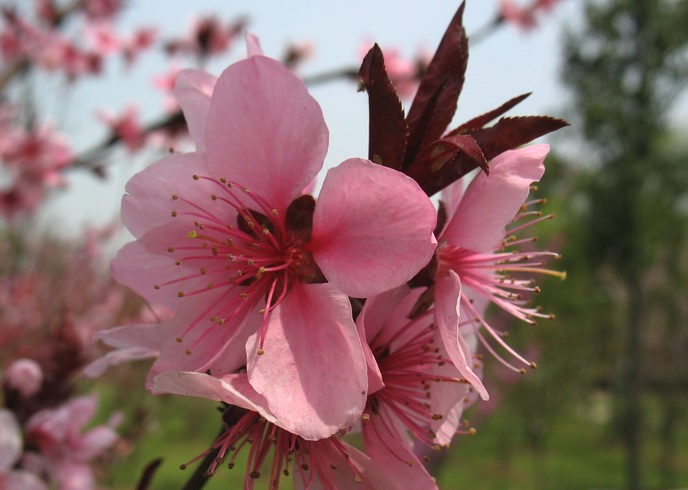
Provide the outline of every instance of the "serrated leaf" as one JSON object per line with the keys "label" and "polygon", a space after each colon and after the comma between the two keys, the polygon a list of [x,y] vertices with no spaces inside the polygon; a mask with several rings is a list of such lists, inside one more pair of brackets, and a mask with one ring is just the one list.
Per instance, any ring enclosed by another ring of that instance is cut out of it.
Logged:
{"label": "serrated leaf", "polygon": [[366,89],[369,99],[369,159],[374,162],[396,170],[401,169],[404,154],[406,146],[407,129],[401,102],[386,72],[383,53],[376,43],[364,58],[359,73]]}
{"label": "serrated leaf", "polygon": [[463,86],[468,58],[468,40],[462,24],[462,18],[465,5],[463,2],[450,23],[424,76],[412,104],[406,121],[409,131],[409,142],[414,141],[413,147],[409,144],[404,159],[405,165],[410,165],[424,146],[440,138],[451,121],[456,110],[458,98]]}
{"label": "serrated leaf", "polygon": [[[446,136],[446,139],[456,142],[455,138],[459,136],[472,138],[479,147],[485,161],[488,162],[505,151],[517,148],[532,141],[532,140],[568,125],[567,121],[545,116],[527,116],[525,117],[503,118],[493,127],[480,129],[463,135]],[[457,180],[467,173],[479,167],[486,171],[489,169],[479,165],[475,153],[458,151],[453,160],[445,163],[439,168],[432,170],[431,161],[426,159],[424,163],[413,166],[414,170],[413,176],[427,195],[431,196]],[[466,149],[471,147],[463,145]]]}
{"label": "serrated leaf", "polygon": [[408,175],[414,179],[429,196],[440,190],[474,169],[479,167],[488,173],[489,169],[486,158],[478,142],[470,135],[456,135],[443,138],[427,146],[409,169]]}
{"label": "serrated leaf", "polygon": [[539,137],[569,125],[566,121],[546,116],[523,116],[525,117],[502,118],[492,127],[477,130],[469,133],[478,143],[488,161],[505,151],[517,148]]}
{"label": "serrated leaf", "polygon": [[457,128],[451,131],[447,136],[466,133],[475,130],[483,128],[487,124],[499,117],[531,95],[531,93],[526,93],[511,99],[497,108],[482,115],[474,118],[462,124]]}

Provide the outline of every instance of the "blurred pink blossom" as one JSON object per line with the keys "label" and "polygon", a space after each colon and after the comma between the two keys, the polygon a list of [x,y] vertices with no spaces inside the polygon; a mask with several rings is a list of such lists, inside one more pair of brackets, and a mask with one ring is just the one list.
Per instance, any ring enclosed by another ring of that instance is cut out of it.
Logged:
{"label": "blurred pink blossom", "polygon": [[95,427],[85,432],[84,428],[91,420],[95,414],[98,403],[96,396],[85,396],[74,399],[55,409],[45,409],[35,414],[27,421],[25,430],[27,439],[39,451],[26,457],[26,466],[34,473],[47,473],[60,490],[90,490],[95,488],[94,476],[91,467],[91,462],[101,455],[117,441],[118,436],[114,430],[121,421],[121,417],[118,413],[111,417],[107,424]]}
{"label": "blurred pink blossom", "polygon": [[21,428],[14,414],[10,411],[6,409],[0,408],[0,489],[5,490],[48,490],[48,486],[35,475],[26,471],[19,469],[14,469],[16,463],[20,461],[23,450],[23,444]]}
{"label": "blurred pink blossom", "polygon": [[34,360],[25,358],[21,358],[14,361],[7,369],[4,375],[5,381],[10,387],[18,391],[23,397],[28,398],[40,391],[43,383],[43,372],[39,364]]}
{"label": "blurred pink blossom", "polygon": [[104,110],[98,111],[98,115],[102,121],[110,127],[111,134],[119,138],[130,153],[133,153],[142,148],[146,140],[145,135],[138,120],[138,107],[135,105],[128,105],[119,116],[115,116]]}
{"label": "blurred pink blossom", "polygon": [[542,11],[545,12],[551,11],[555,5],[560,0],[533,0],[530,5],[522,5],[513,0],[500,0],[499,10],[501,18],[507,22],[511,23],[523,30],[530,30],[536,27],[538,12]]}

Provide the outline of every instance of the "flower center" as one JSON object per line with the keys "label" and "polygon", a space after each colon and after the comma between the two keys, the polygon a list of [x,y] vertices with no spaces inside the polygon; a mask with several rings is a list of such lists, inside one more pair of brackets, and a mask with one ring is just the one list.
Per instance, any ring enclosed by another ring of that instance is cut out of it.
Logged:
{"label": "flower center", "polygon": [[187,349],[187,355],[218,325],[222,325],[264,300],[266,307],[259,309],[263,318],[259,354],[263,353],[263,347],[269,313],[283,301],[293,281],[308,282],[324,282],[324,278],[312,256],[305,248],[311,236],[312,218],[315,202],[311,196],[301,196],[290,205],[284,217],[263,198],[246,187],[227,179],[194,175],[193,180],[200,182],[211,182],[218,190],[210,195],[210,203],[198,203],[175,194],[171,198],[179,208],[172,211],[171,216],[193,218],[193,227],[186,235],[186,244],[168,247],[167,251],[175,256],[175,265],[198,270],[162,284],[156,284],[155,288],[175,286],[184,288],[177,291],[178,298],[188,298],[223,288],[228,289],[227,294],[215,295],[206,308],[176,340],[181,343],[186,335],[201,324],[205,330]]}
{"label": "flower center", "polygon": [[[395,334],[395,339],[402,338],[399,345],[391,345],[389,340],[375,338],[371,346],[382,376],[385,386],[378,391],[369,396],[364,413],[364,421],[369,421],[373,417],[378,417],[381,423],[366,425],[373,431],[385,430],[394,437],[400,438],[401,434],[397,433],[400,426],[404,427],[427,446],[440,450],[434,441],[436,435],[432,429],[433,421],[443,420],[443,414],[433,411],[433,385],[443,382],[467,384],[466,379],[453,377],[442,373],[442,366],[452,362],[442,355],[440,348],[434,345],[434,326],[430,324],[422,327],[421,323],[428,323],[432,312],[426,312],[419,317],[409,321],[402,329]],[[459,389],[450,386],[443,389]]]}
{"label": "flower center", "polygon": [[219,436],[210,449],[185,464],[181,465],[181,469],[185,469],[190,464],[213,453],[215,457],[206,472],[207,476],[214,475],[218,467],[226,461],[229,469],[234,469],[238,455],[243,449],[248,451],[245,482],[245,488],[253,488],[253,481],[262,478],[264,466],[269,466],[269,488],[279,488],[280,477],[294,474],[294,478],[300,478],[306,489],[318,482],[328,488],[334,488],[338,480],[337,473],[348,472],[353,480],[359,483],[363,481],[361,473],[352,459],[345,444],[336,437],[315,441],[309,441],[278,427],[267,421],[257,413],[234,406],[228,406],[223,415],[227,429]]}

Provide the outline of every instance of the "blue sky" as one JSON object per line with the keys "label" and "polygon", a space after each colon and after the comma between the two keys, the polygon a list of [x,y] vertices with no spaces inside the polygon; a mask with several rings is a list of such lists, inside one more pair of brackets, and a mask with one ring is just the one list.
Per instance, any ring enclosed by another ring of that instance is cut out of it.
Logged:
{"label": "blue sky", "polygon": [[[250,30],[259,36],[266,55],[280,57],[287,42],[311,41],[315,48],[314,56],[301,69],[302,76],[359,64],[359,49],[365,41],[377,41],[382,47],[395,46],[410,57],[421,47],[433,51],[460,2],[443,0],[358,0],[319,2],[312,0],[256,0],[249,2],[209,0],[132,0],[119,25],[123,32],[140,25],[157,25],[164,38],[185,32],[195,16],[213,13],[226,20],[247,14]],[[527,92],[534,93],[509,115],[563,115],[567,96],[559,80],[561,35],[566,26],[574,26],[580,17],[581,1],[563,0],[553,12],[541,17],[541,25],[533,31],[523,32],[512,26],[504,26],[471,47],[466,83],[459,104],[456,122],[462,121],[491,109],[512,97]],[[103,137],[102,129],[91,123],[96,107],[118,111],[128,102],[139,103],[144,120],[151,120],[161,113],[164,98],[153,89],[151,78],[168,70],[168,63],[161,56],[147,55],[132,73],[123,76],[121,66],[108,67],[111,77],[105,82],[80,82],[65,102],[47,101],[63,121],[62,128],[70,134],[78,148],[89,148]],[[107,182],[97,182],[89,175],[70,175],[71,189],[54,200],[43,220],[74,232],[84,223],[98,223],[117,214],[124,185],[131,174],[148,163],[145,158],[135,161],[125,155],[110,165],[110,177]],[[367,155],[367,98],[350,82],[340,81],[312,88],[311,92],[321,105],[330,131],[330,148],[325,165],[332,166],[349,157]],[[477,31],[494,17],[498,0],[472,0],[467,3],[464,24],[469,34]],[[243,56],[243,45],[237,45],[227,56],[210,64],[207,69],[217,74],[229,63]]]}

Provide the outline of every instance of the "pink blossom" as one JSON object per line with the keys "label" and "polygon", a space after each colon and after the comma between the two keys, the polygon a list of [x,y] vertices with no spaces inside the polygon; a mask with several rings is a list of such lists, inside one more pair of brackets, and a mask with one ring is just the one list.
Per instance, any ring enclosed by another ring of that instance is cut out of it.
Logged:
{"label": "pink blossom", "polygon": [[83,433],[83,428],[94,417],[97,406],[97,399],[93,395],[74,399],[55,409],[47,409],[34,414],[26,423],[27,439],[40,451],[30,461],[35,470],[46,471],[61,490],[89,490],[95,487],[94,477],[89,463],[112,446],[118,438],[114,430],[119,421],[119,416],[113,416],[107,425],[98,426]]}
{"label": "pink blossom", "polygon": [[[363,418],[363,431],[366,451],[385,471],[403,475],[409,488],[436,488],[434,482],[414,453],[416,443],[438,450],[440,445],[448,445],[459,428],[461,414],[472,387],[453,364],[443,346],[431,309],[409,318],[413,307],[424,292],[420,289],[410,290],[406,285],[368,299],[357,319],[357,325],[367,340],[383,383],[376,391],[370,390]],[[475,347],[474,343],[467,351],[473,370],[479,367],[471,357]],[[373,373],[373,381],[379,374]]]}
{"label": "pink blossom", "polygon": [[164,325],[158,324],[136,324],[128,326],[119,327],[105,331],[97,332],[94,336],[94,340],[100,340],[114,349],[86,366],[83,371],[86,376],[94,378],[102,375],[109,367],[132,361],[157,358],[165,333]]}
{"label": "pink blossom", "polygon": [[59,172],[72,162],[73,155],[64,136],[56,131],[49,125],[42,125],[31,130],[25,131],[17,128],[13,132],[3,137],[0,143],[0,157],[5,165],[13,172],[35,175],[49,186],[60,185],[64,182]]}
{"label": "pink blossom", "polygon": [[157,29],[153,28],[143,28],[136,30],[133,34],[123,37],[120,41],[122,54],[127,65],[127,66],[131,66],[142,51],[151,47],[155,41],[157,34]]}
{"label": "pink blossom", "polygon": [[206,16],[194,20],[188,32],[183,38],[171,41],[166,44],[166,49],[168,53],[173,54],[181,53],[199,56],[201,58],[226,52],[239,33],[245,30],[245,19],[240,19],[227,25],[223,25],[219,19],[213,16]]}
{"label": "pink blossom", "polygon": [[547,12],[552,10],[558,0],[533,0],[529,6],[516,4],[513,0],[500,0],[500,15],[502,19],[515,25],[524,30],[532,30],[537,24],[537,15],[539,11]]}
{"label": "pink blossom", "polygon": [[180,69],[176,64],[172,64],[166,73],[153,77],[153,85],[165,95],[165,100],[164,104],[165,108],[169,113],[178,110],[179,105],[173,95],[176,82]]}
{"label": "pink blossom", "polygon": [[39,392],[43,383],[43,372],[40,366],[35,360],[22,358],[14,361],[7,369],[5,373],[5,380],[8,385],[19,392],[25,398],[30,397]]}
{"label": "pink blossom", "polygon": [[[265,408],[266,400],[253,390],[248,382],[246,374],[231,374],[218,378],[201,373],[179,372],[167,372],[156,376],[153,391],[213,399],[233,405],[226,410],[223,416],[227,429],[217,439],[209,450],[181,467],[185,468],[213,451],[217,451],[217,456],[207,470],[206,475],[214,475],[220,464],[227,463],[230,469],[234,468],[237,456],[243,450],[248,451],[244,487],[251,490],[266,474],[271,488],[278,488],[282,476],[293,475],[295,488],[323,488],[380,490],[406,487],[405,474],[384,473],[374,460],[335,436],[313,441],[305,439],[280,427],[277,417]],[[267,465],[269,473],[262,470]]]}
{"label": "pink blossom", "polygon": [[101,55],[108,55],[119,51],[121,46],[120,40],[113,30],[113,26],[108,22],[91,22],[84,25],[84,38],[87,44],[87,48],[91,51],[95,51]]}
{"label": "pink blossom", "polygon": [[512,0],[500,0],[499,8],[500,14],[504,20],[517,26],[522,29],[527,30],[533,29],[536,25],[536,21],[535,12],[532,8],[519,5]]}
{"label": "pink blossom", "polygon": [[112,21],[122,8],[123,4],[123,0],[86,0],[83,3],[83,9],[89,19],[94,20],[105,20]]}
{"label": "pink blossom", "polygon": [[[359,418],[367,389],[366,363],[347,296],[366,297],[400,285],[414,276],[430,259],[437,244],[432,233],[436,219],[434,207],[414,181],[400,173],[362,159],[351,159],[328,171],[318,200],[300,194],[322,167],[329,137],[319,105],[308,93],[303,82],[274,60],[259,55],[229,66],[218,79],[197,71],[182,71],[176,88],[197,152],[169,155],[133,178],[128,184],[121,217],[137,240],[122,249],[112,264],[113,276],[152,303],[164,305],[176,313],[151,375],[170,370],[196,371],[226,374],[246,364],[250,383],[288,430],[310,439],[326,438]],[[326,387],[337,385],[335,396]]]}
{"label": "pink blossom", "polygon": [[100,111],[99,116],[109,127],[112,134],[120,139],[129,152],[133,153],[141,149],[145,142],[145,135],[138,121],[138,108],[134,105],[130,105],[124,109],[123,113],[119,116],[114,116],[105,111]]}
{"label": "pink blossom", "polygon": [[[487,331],[491,338],[527,366],[535,366],[510,348],[504,341],[500,332],[494,329],[485,319],[484,310],[489,303],[494,304],[516,317],[529,323],[535,323],[535,318],[550,318],[548,314],[526,304],[524,294],[539,292],[528,275],[535,273],[556,275],[564,278],[564,274],[544,269],[542,260],[559,256],[553,252],[522,252],[506,248],[534,242],[532,238],[520,239],[506,237],[506,226],[520,219],[535,218],[523,224],[511,227],[508,233],[515,233],[550,216],[543,216],[537,211],[528,211],[529,207],[542,201],[525,202],[532,183],[539,180],[544,171],[543,161],[549,149],[548,145],[536,145],[505,152],[490,162],[490,175],[478,174],[463,193],[459,190],[463,184],[460,180],[445,190],[443,196],[448,203],[448,220],[439,237],[438,256],[439,260],[435,296],[438,311],[456,311],[456,318],[447,323],[438,317],[439,328],[452,329],[452,336],[464,336],[469,332],[475,334],[481,343],[503,363],[518,371],[497,354],[481,333],[481,329]],[[461,319],[458,324],[459,310]]]}
{"label": "pink blossom", "polygon": [[11,183],[8,188],[0,190],[0,211],[11,220],[20,212],[33,212],[42,200],[47,189],[51,187],[62,186],[66,183],[60,173],[72,162],[73,154],[63,135],[57,132],[48,124],[26,131],[10,124],[2,124],[4,130],[0,138],[0,157],[11,178]]}
{"label": "pink blossom", "polygon": [[23,449],[22,432],[14,414],[9,410],[0,408],[0,487],[4,490],[48,490],[48,486],[35,475],[20,469],[13,469],[22,456]]}

